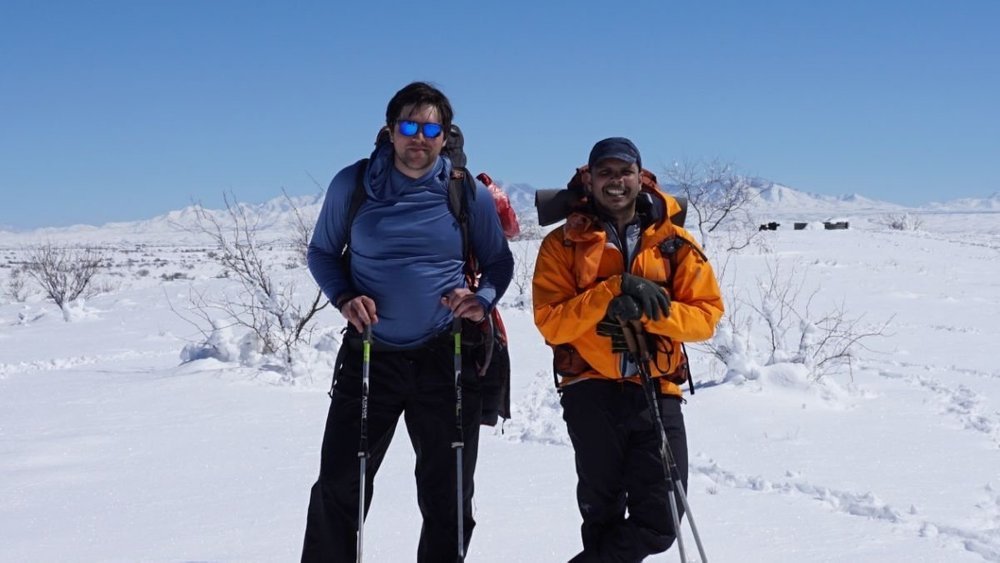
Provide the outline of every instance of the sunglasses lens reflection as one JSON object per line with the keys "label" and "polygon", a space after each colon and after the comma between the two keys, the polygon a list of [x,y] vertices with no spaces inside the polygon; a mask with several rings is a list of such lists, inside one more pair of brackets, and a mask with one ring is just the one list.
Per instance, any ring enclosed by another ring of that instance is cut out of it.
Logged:
{"label": "sunglasses lens reflection", "polygon": [[409,137],[416,135],[419,127],[419,124],[413,121],[404,121],[399,121],[398,128],[399,132],[403,135]]}
{"label": "sunglasses lens reflection", "polygon": [[424,137],[429,138],[435,138],[441,134],[442,130],[442,125],[435,123],[424,123],[423,126],[423,133]]}

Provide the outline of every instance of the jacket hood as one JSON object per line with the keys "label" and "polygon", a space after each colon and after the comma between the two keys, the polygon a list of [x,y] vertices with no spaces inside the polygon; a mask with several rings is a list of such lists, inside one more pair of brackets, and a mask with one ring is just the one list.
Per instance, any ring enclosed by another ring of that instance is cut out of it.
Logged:
{"label": "jacket hood", "polygon": [[385,143],[375,148],[370,157],[365,177],[364,186],[369,199],[384,203],[391,203],[397,201],[401,195],[416,186],[425,186],[433,184],[446,186],[451,173],[451,162],[447,159],[439,156],[435,164],[430,171],[420,178],[410,178],[395,168],[394,161],[394,149],[392,143]]}

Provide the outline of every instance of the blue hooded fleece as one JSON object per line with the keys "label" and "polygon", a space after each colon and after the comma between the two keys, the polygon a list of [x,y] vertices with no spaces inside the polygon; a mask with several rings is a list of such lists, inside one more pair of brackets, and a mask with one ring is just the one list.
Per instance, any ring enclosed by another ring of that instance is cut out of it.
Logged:
{"label": "blue hooded fleece", "polygon": [[[372,326],[374,338],[390,345],[407,348],[417,346],[450,327],[453,317],[450,310],[440,302],[441,296],[456,288],[465,287],[461,233],[457,220],[448,208],[448,187],[452,166],[448,158],[440,157],[431,171],[417,179],[408,178],[394,167],[393,145],[387,143],[377,148],[370,159],[364,183],[367,198],[358,210],[352,225],[347,225],[351,196],[355,188],[358,163],[340,170],[331,182],[308,249],[309,269],[325,295],[335,304],[342,294],[355,293],[371,297],[375,302],[379,322]],[[468,200],[470,245],[479,262],[482,275],[476,295],[489,312],[508,287],[513,271],[513,258],[503,234],[491,195],[486,187],[477,182],[475,197]],[[345,269],[340,258],[350,228],[350,271]]]}

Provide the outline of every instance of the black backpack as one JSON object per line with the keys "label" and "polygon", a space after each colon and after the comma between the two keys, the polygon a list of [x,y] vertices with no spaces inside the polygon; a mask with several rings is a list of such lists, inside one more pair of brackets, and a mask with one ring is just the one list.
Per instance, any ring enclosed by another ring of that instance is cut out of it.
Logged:
{"label": "black backpack", "polygon": [[[479,324],[464,323],[462,338],[463,348],[476,355],[477,372],[481,379],[482,415],[481,424],[495,427],[499,418],[510,419],[510,361],[507,336],[498,308],[494,308],[486,321]],[[462,252],[465,259],[464,271],[469,288],[474,291],[478,284],[479,273],[478,264],[469,239],[469,200],[476,198],[476,183],[466,166],[467,161],[464,151],[464,137],[459,127],[453,124],[450,129],[447,143],[441,154],[451,159],[453,167],[448,191],[449,197],[449,209],[458,222],[462,238]],[[347,237],[344,248],[345,263],[349,269],[349,251],[351,226],[359,209],[367,198],[367,193],[364,188],[364,180],[369,158],[358,161],[355,185],[347,215]],[[376,147],[389,141],[389,127],[382,127],[376,139]]]}

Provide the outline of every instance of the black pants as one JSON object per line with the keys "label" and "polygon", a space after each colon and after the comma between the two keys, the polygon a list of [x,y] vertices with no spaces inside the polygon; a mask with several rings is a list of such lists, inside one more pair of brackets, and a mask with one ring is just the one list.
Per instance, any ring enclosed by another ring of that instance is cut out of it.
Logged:
{"label": "black pants", "polygon": [[[456,450],[451,446],[457,437],[454,373],[454,347],[449,335],[443,335],[416,351],[371,351],[368,413],[369,459],[367,463],[365,514],[371,502],[374,477],[391,441],[399,416],[403,414],[416,458],[415,472],[419,507],[423,520],[416,561],[437,563],[457,560]],[[360,341],[349,337],[342,346],[350,346],[336,379],[322,446],[320,475],[311,492],[302,558],[303,562],[355,562],[358,524],[360,411],[362,356]],[[464,543],[467,549],[475,524],[472,514],[473,478],[477,457],[481,410],[478,383],[471,360],[463,356],[463,459]]]}
{"label": "black pants", "polygon": [[[584,550],[572,561],[579,562],[639,562],[649,555],[666,551],[676,539],[669,504],[669,491],[659,451],[660,437],[654,424],[642,386],[624,382],[587,380],[569,385],[562,393],[563,414],[574,448],[578,479],[577,498],[583,521],[581,531]],[[688,466],[686,438],[680,399],[673,397],[658,396],[658,401],[670,448],[686,490]],[[683,515],[683,506],[677,498],[678,509]]]}

